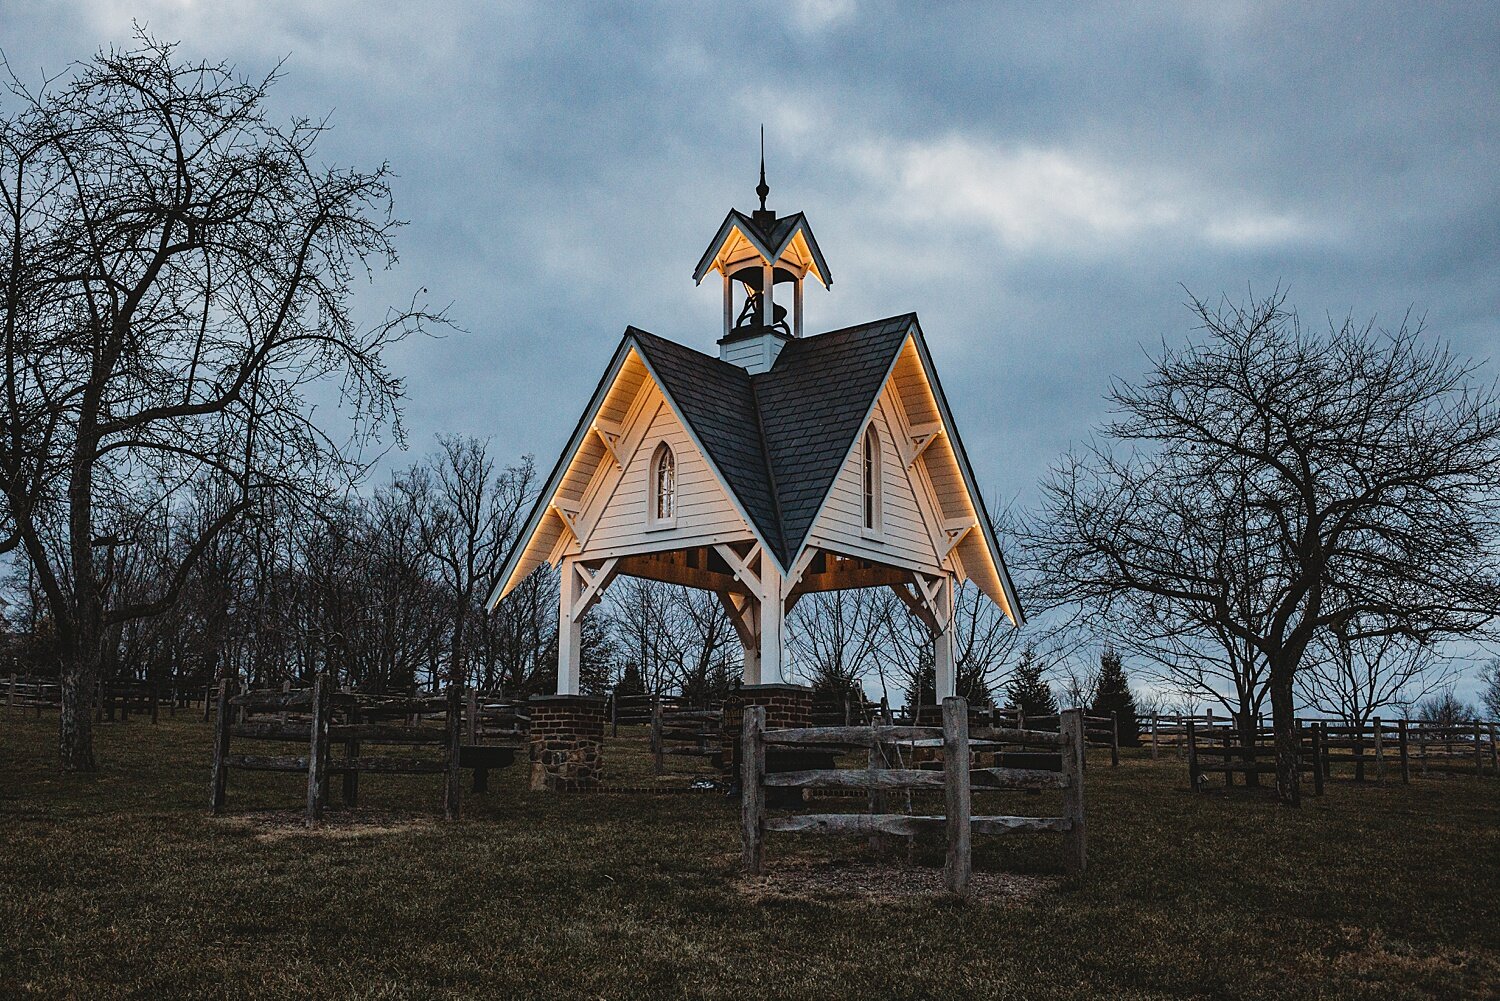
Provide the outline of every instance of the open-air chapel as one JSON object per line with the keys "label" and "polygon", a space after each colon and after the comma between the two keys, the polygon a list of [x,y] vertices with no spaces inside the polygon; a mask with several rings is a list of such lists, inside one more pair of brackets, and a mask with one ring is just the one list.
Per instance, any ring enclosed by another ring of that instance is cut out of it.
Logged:
{"label": "open-air chapel", "polygon": [[1020,607],[915,312],[815,334],[805,331],[805,287],[810,279],[829,289],[833,274],[803,213],[779,216],[765,204],[769,193],[762,164],[758,210],[729,211],[692,272],[698,284],[717,274],[722,293],[722,325],[715,356],[628,326],[503,567],[490,601],[492,608],[544,562],[560,569],[557,696],[533,700],[532,746],[544,748],[538,777],[551,785],[587,785],[598,776],[603,701],[579,695],[581,622],[619,575],[634,576],[712,591],[723,604],[743,647],[743,683],[731,711],[763,704],[771,726],[805,726],[812,692],[787,675],[786,616],[804,594],[867,587],[890,587],[932,634],[937,701],[955,693],[954,590],[969,580],[1017,626],[1023,621]]}

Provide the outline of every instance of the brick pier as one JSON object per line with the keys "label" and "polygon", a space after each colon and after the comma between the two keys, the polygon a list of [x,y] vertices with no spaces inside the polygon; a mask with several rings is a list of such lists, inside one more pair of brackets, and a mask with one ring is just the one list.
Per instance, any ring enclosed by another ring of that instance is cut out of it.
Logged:
{"label": "brick pier", "polygon": [[605,701],[589,696],[554,695],[532,697],[527,705],[530,711],[530,789],[569,791],[597,787],[602,780],[602,750],[605,722]]}

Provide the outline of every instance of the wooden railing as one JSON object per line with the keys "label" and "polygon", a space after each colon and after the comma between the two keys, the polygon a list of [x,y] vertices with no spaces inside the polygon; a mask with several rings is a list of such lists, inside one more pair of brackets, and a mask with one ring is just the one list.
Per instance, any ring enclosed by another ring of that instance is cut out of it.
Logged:
{"label": "wooden railing", "polygon": [[650,743],[656,774],[661,775],[666,771],[666,759],[670,756],[686,756],[706,759],[716,767],[722,767],[724,755],[722,732],[723,713],[721,709],[707,710],[692,709],[669,703],[658,703],[652,716]]}
{"label": "wooden railing", "polygon": [[[1312,773],[1315,795],[1323,795],[1324,780],[1332,777],[1333,765],[1352,765],[1354,781],[1364,781],[1372,771],[1376,781],[1384,781],[1393,759],[1403,783],[1410,783],[1414,764],[1424,776],[1431,770],[1500,775],[1500,725],[1482,720],[1443,725],[1405,720],[1387,721],[1376,719],[1365,725],[1352,725],[1320,720],[1296,720],[1299,771]],[[1246,730],[1234,725],[1200,726],[1190,719],[1185,728],[1190,785],[1199,790],[1207,772],[1224,773],[1226,785],[1232,785],[1234,776],[1276,772],[1274,729],[1263,725]]]}
{"label": "wooden railing", "polygon": [[[746,707],[741,738],[741,824],[743,863],[748,872],[757,873],[762,869],[765,833],[776,832],[867,835],[875,838],[944,830],[947,836],[945,884],[952,893],[967,894],[972,870],[971,836],[1041,830],[1063,834],[1065,864],[1069,873],[1082,873],[1087,862],[1082,767],[1083,725],[1078,711],[1064,713],[1060,732],[991,727],[970,729],[966,701],[957,697],[944,700],[942,727],[885,725],[820,727],[766,730],[764,707]],[[868,794],[869,812],[767,816],[767,789],[864,789]],[[1055,817],[974,815],[971,807],[974,790],[1037,790],[1062,789],[1064,814]],[[767,750],[868,751],[868,768],[767,771]],[[973,768],[972,752],[1041,746],[1060,750],[1061,771],[1005,767]],[[885,812],[887,793],[923,789],[944,791],[945,813],[936,815]],[[899,767],[902,748],[941,747],[942,771]]]}
{"label": "wooden railing", "polygon": [[[383,698],[334,691],[327,679],[318,678],[310,690],[235,694],[235,681],[225,679],[219,686],[211,784],[211,811],[217,815],[224,808],[228,774],[232,770],[305,773],[307,784],[305,823],[311,828],[322,821],[331,774],[343,776],[342,797],[345,807],[357,806],[360,775],[364,772],[390,774],[444,774],[444,818],[456,819],[460,808],[462,698],[460,689],[451,687],[446,696],[426,698]],[[231,754],[232,738],[300,743],[307,749],[304,755]],[[437,748],[438,756],[402,757],[368,754],[369,744]],[[333,744],[342,744],[344,755],[335,759],[330,752]]]}

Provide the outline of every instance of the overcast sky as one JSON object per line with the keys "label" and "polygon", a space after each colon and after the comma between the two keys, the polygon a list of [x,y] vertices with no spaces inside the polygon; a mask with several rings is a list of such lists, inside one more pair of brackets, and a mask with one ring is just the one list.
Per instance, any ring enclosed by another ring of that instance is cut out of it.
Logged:
{"label": "overcast sky", "polygon": [[30,79],[129,38],[133,18],[194,56],[229,60],[253,75],[288,57],[273,103],[278,114],[331,115],[336,129],[321,151],[330,162],[396,168],[401,265],[361,297],[368,320],[424,285],[466,331],[402,347],[393,362],[408,382],[411,449],[424,452],[440,430],[490,436],[504,457],[533,453],[549,468],[627,323],[713,353],[720,313],[718,285],[694,286],[689,274],[727,209],[754,207],[758,125],[765,122],[772,209],[806,212],[835,277],[832,291],[809,290],[806,323],[813,332],[912,310],[918,312],[986,494],[1029,502],[1048,463],[1107,415],[1101,398],[1111,376],[1137,377],[1152,346],[1192,335],[1181,285],[1202,296],[1285,285],[1306,319],[1351,313],[1396,322],[1411,307],[1460,351],[1488,358],[1500,343],[1500,9],[1493,4],[914,5],[831,1],[710,5],[302,2],[3,1],[0,45],[15,71]]}

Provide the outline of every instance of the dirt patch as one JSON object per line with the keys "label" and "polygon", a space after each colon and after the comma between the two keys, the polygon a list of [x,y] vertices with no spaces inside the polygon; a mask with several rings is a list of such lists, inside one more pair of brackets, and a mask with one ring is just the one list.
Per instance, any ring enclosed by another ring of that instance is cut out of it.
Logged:
{"label": "dirt patch", "polygon": [[[814,862],[805,864],[782,863],[757,877],[743,876],[740,882],[741,890],[753,900],[795,899],[843,900],[875,903],[946,896],[942,869],[915,865],[877,864],[843,865]],[[1060,885],[1061,877],[977,871],[972,874],[970,899],[995,904],[1021,904],[1038,897]]]}
{"label": "dirt patch", "polygon": [[357,812],[351,813],[326,813],[323,821],[317,828],[309,829],[304,824],[305,815],[302,811],[274,810],[238,814],[213,818],[214,823],[251,832],[260,841],[277,841],[292,837],[312,837],[330,839],[348,839],[389,835],[431,830],[435,825],[431,819],[404,815]]}

